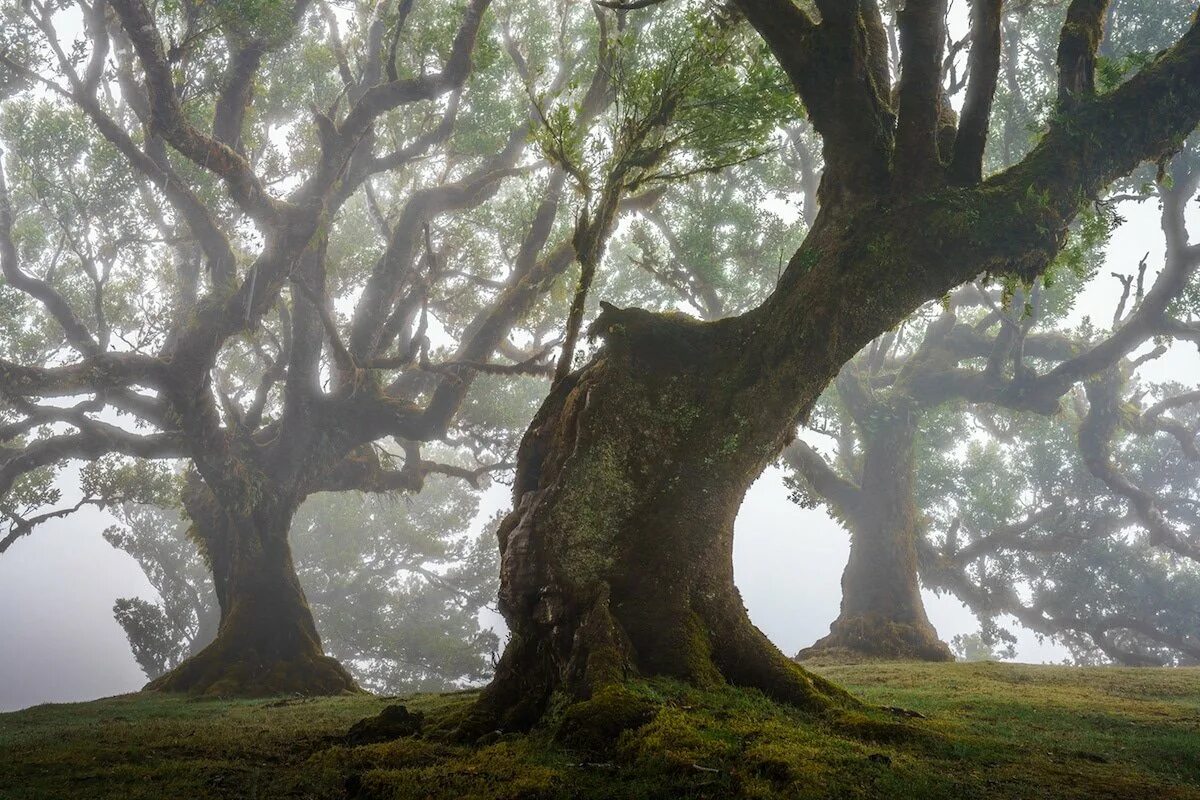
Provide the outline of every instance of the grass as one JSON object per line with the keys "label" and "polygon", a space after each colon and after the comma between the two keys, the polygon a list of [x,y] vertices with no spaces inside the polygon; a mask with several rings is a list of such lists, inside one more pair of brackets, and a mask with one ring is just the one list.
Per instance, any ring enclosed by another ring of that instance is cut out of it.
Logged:
{"label": "grass", "polygon": [[876,708],[815,717],[769,702],[755,692],[726,689],[702,692],[667,680],[633,684],[623,693],[639,707],[636,725],[607,747],[579,735],[579,719],[566,712],[572,735],[563,737],[548,729],[526,736],[496,735],[480,746],[462,746],[419,737],[349,748],[342,738],[351,724],[397,701],[422,712],[435,725],[471,701],[467,694],[388,699],[368,697],[223,701],[136,694],[80,704],[48,705],[0,716],[0,798],[122,798],[572,798],[1200,798],[1200,670],[1087,669],[990,663],[943,664],[875,663],[810,665],[875,706],[906,710],[922,716]]}

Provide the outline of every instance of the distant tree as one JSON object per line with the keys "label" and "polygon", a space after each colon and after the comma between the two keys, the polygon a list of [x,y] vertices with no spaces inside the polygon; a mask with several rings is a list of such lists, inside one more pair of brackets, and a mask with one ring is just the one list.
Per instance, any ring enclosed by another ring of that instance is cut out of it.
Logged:
{"label": "distant tree", "polygon": [[157,506],[129,503],[113,508],[121,523],[105,530],[103,536],[112,546],[127,553],[136,560],[159,597],[157,603],[138,598],[117,598],[113,609],[114,617],[124,630],[135,658],[148,678],[156,678],[179,665],[184,659],[208,645],[216,636],[219,612],[208,569],[200,557],[195,544],[186,537],[188,527],[175,511]]}
{"label": "distant tree", "polygon": [[1001,648],[997,646],[995,639],[981,632],[967,634],[956,634],[951,641],[951,647],[957,660],[970,662],[977,661],[992,661],[1010,659],[1014,658],[1016,654],[1014,645],[1010,642]]}
{"label": "distant tree", "polygon": [[[494,600],[496,562],[491,530],[472,540],[463,535],[477,507],[475,493],[446,479],[434,479],[413,501],[350,493],[316,495],[299,508],[290,536],[297,572],[328,652],[347,667],[361,686],[380,693],[449,690],[483,680],[491,671],[491,659],[500,645],[495,633],[481,625],[480,614]],[[120,598],[113,613],[125,631],[136,659],[150,679],[169,671],[215,638],[219,613],[209,574],[188,534],[188,524],[173,510],[128,504],[117,511],[124,524],[105,531],[106,539],[138,560],[160,598],[156,604],[137,598]]]}
{"label": "distant tree", "polygon": [[[1103,376],[1075,393],[1062,416],[1039,420],[992,413],[988,422],[1003,433],[992,441],[976,443],[965,458],[954,501],[937,506],[930,535],[921,545],[922,576],[937,591],[951,591],[979,615],[991,642],[1005,635],[1004,619],[1009,618],[1066,646],[1078,663],[1116,662],[1131,665],[1186,665],[1200,662],[1200,625],[1193,610],[1200,597],[1196,507],[1200,500],[1200,461],[1195,450],[1200,429],[1195,391],[1131,380],[1108,402],[1095,389],[1107,383]],[[1114,405],[1120,407],[1121,429],[1099,439],[1102,447],[1087,443]],[[1094,457],[1097,450],[1110,454],[1100,461]],[[982,477],[1003,473],[1004,481]]]}
{"label": "distant tree", "polygon": [[[1069,552],[1070,528],[1094,523],[1088,510],[1109,490],[1088,471],[1101,458],[1082,459],[1095,435],[1088,434],[1083,413],[1063,408],[1084,393],[1097,402],[1106,375],[1129,374],[1152,359],[1135,353],[1155,345],[1149,356],[1161,355],[1182,329],[1179,315],[1196,313],[1186,301],[1200,274],[1200,257],[1186,247],[1183,214],[1196,191],[1195,153],[1190,151],[1176,158],[1158,194],[1167,236],[1164,267],[1147,286],[1145,261],[1133,274],[1117,273],[1123,291],[1108,332],[1086,323],[1080,330],[1066,330],[1061,322],[1082,282],[1098,271],[1097,247],[1105,243],[1108,226],[1098,218],[1083,225],[1052,275],[1054,284],[992,290],[982,284],[962,289],[872,344],[843,368],[814,421],[831,438],[832,460],[803,440],[787,448],[784,460],[794,471],[797,500],[809,505],[825,503],[851,533],[850,561],[843,576],[842,610],[829,635],[801,653],[804,657],[826,649],[845,649],[874,655],[945,660],[951,656],[926,617],[918,586],[918,564],[928,586],[949,588],[982,613],[988,612],[961,572],[996,571],[991,562],[1033,526],[1059,526],[1063,548],[1041,539],[1035,547],[1065,558],[1087,559],[1083,549]],[[1186,449],[1195,450],[1195,431],[1163,414],[1195,403],[1196,394],[1177,387],[1169,400],[1133,428],[1174,433]],[[1008,448],[1021,441],[1020,454],[998,462],[976,444],[981,435],[1003,438]],[[994,575],[990,583],[1014,593],[1020,584],[1013,569]],[[1046,504],[1026,526],[1019,521],[1030,505]],[[1036,630],[1065,635],[1068,629],[1043,622]],[[1048,484],[1027,483],[1043,464]],[[1057,415],[1053,424],[1031,419],[1028,412]],[[1093,403],[1085,416],[1099,414],[1105,401]],[[1107,482],[1120,492],[1120,478]],[[1069,433],[1082,425],[1079,440]]]}

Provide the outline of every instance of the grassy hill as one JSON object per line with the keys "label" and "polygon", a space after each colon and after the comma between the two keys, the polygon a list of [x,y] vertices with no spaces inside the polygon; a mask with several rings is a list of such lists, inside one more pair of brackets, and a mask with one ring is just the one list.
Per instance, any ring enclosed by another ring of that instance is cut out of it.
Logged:
{"label": "grassy hill", "polygon": [[[873,707],[816,717],[768,702],[755,693],[730,689],[702,692],[665,681],[634,684],[626,694],[648,712],[609,749],[591,749],[577,727],[524,735],[495,735],[472,747],[438,741],[435,729],[469,701],[469,694],[384,699],[365,696],[324,699],[200,700],[134,694],[81,704],[48,705],[0,716],[0,799],[59,798],[448,798],[991,798],[1200,798],[1200,670],[1087,669],[988,663],[935,665],[884,662],[853,665],[809,665],[847,687]],[[425,714],[428,735],[360,746],[347,746],[344,735],[353,723],[397,702]]]}

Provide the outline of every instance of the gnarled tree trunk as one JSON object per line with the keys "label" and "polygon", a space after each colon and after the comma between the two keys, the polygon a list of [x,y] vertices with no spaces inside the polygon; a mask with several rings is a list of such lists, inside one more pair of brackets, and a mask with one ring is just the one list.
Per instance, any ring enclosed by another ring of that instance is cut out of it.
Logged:
{"label": "gnarled tree trunk", "polygon": [[[464,730],[528,727],[540,717],[553,692],[581,700],[631,674],[666,674],[699,684],[723,681],[761,688],[771,696],[810,707],[826,706],[842,693],[784,658],[749,622],[732,580],[732,522],[745,492],[846,360],[921,304],[982,273],[1037,276],[1060,249],[1067,228],[1083,200],[1194,128],[1200,109],[1194,66],[1200,58],[1200,25],[1194,24],[1173,49],[1103,98],[1065,93],[1054,125],[1022,163],[981,184],[952,185],[936,155],[943,18],[935,3],[906,5],[898,122],[880,88],[890,85],[883,27],[874,7],[822,2],[820,25],[789,0],[737,0],[788,73],[825,143],[821,212],[766,303],[741,317],[705,324],[634,310],[604,312],[596,325],[608,345],[588,366],[558,382],[522,443],[513,510],[501,528],[501,607],[513,633],[494,680],[484,692]],[[987,123],[991,92],[977,79],[970,92],[984,98],[963,115]],[[961,155],[973,166],[981,163],[982,139],[965,137]]]}
{"label": "gnarled tree trunk", "polygon": [[358,691],[353,678],[336,660],[324,654],[314,620],[294,568],[288,542],[290,523],[298,503],[285,495],[263,492],[251,508],[232,511],[222,506],[198,480],[193,480],[185,492],[185,504],[193,522],[191,533],[211,567],[221,616],[215,640],[171,671],[147,685],[148,689],[220,695],[267,695],[285,693],[324,695]]}
{"label": "gnarled tree trunk", "polygon": [[[597,324],[609,340],[600,358],[556,385],[521,444],[514,508],[499,530],[502,557],[500,604],[513,637],[468,726],[469,730],[524,729],[538,720],[554,692],[582,701],[607,686],[636,675],[669,675],[702,686],[725,682],[758,688],[780,700],[815,710],[845,697],[845,693],[789,661],[749,620],[732,576],[733,523],[747,488],[776,453],[788,426],[779,424],[779,408],[764,414],[745,389],[742,359],[747,330],[742,320],[700,324],[639,311],[607,309]],[[795,398],[780,398],[787,408]]]}
{"label": "gnarled tree trunk", "polygon": [[861,485],[854,493],[853,502],[838,507],[851,536],[850,556],[842,577],[842,599],[839,617],[832,623],[829,634],[798,654],[799,659],[839,651],[884,658],[906,658],[944,662],[954,659],[950,649],[938,637],[925,612],[918,581],[917,543],[925,522],[915,503],[915,457],[916,413],[902,401],[895,408],[875,408],[864,436],[864,457]]}

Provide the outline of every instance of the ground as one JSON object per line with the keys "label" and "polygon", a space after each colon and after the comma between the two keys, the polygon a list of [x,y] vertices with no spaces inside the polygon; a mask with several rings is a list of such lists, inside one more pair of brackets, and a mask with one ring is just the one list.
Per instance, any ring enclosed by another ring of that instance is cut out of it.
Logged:
{"label": "ground", "polygon": [[[491,737],[473,747],[436,741],[436,729],[471,701],[470,693],[393,698],[354,696],[316,699],[194,700],[155,694],[130,695],[80,704],[47,705],[0,716],[0,799],[40,798],[314,798],[894,798],[1200,798],[1200,669],[1088,669],[991,663],[930,664],[899,662],[807,665],[850,689],[871,707],[815,717],[766,701],[760,694],[730,689],[700,691],[666,681],[630,684],[615,708],[559,712],[559,730]],[[353,723],[397,702],[425,715],[426,737],[348,747],[344,736]],[[624,727],[615,747],[597,750],[583,721],[602,726]]]}

